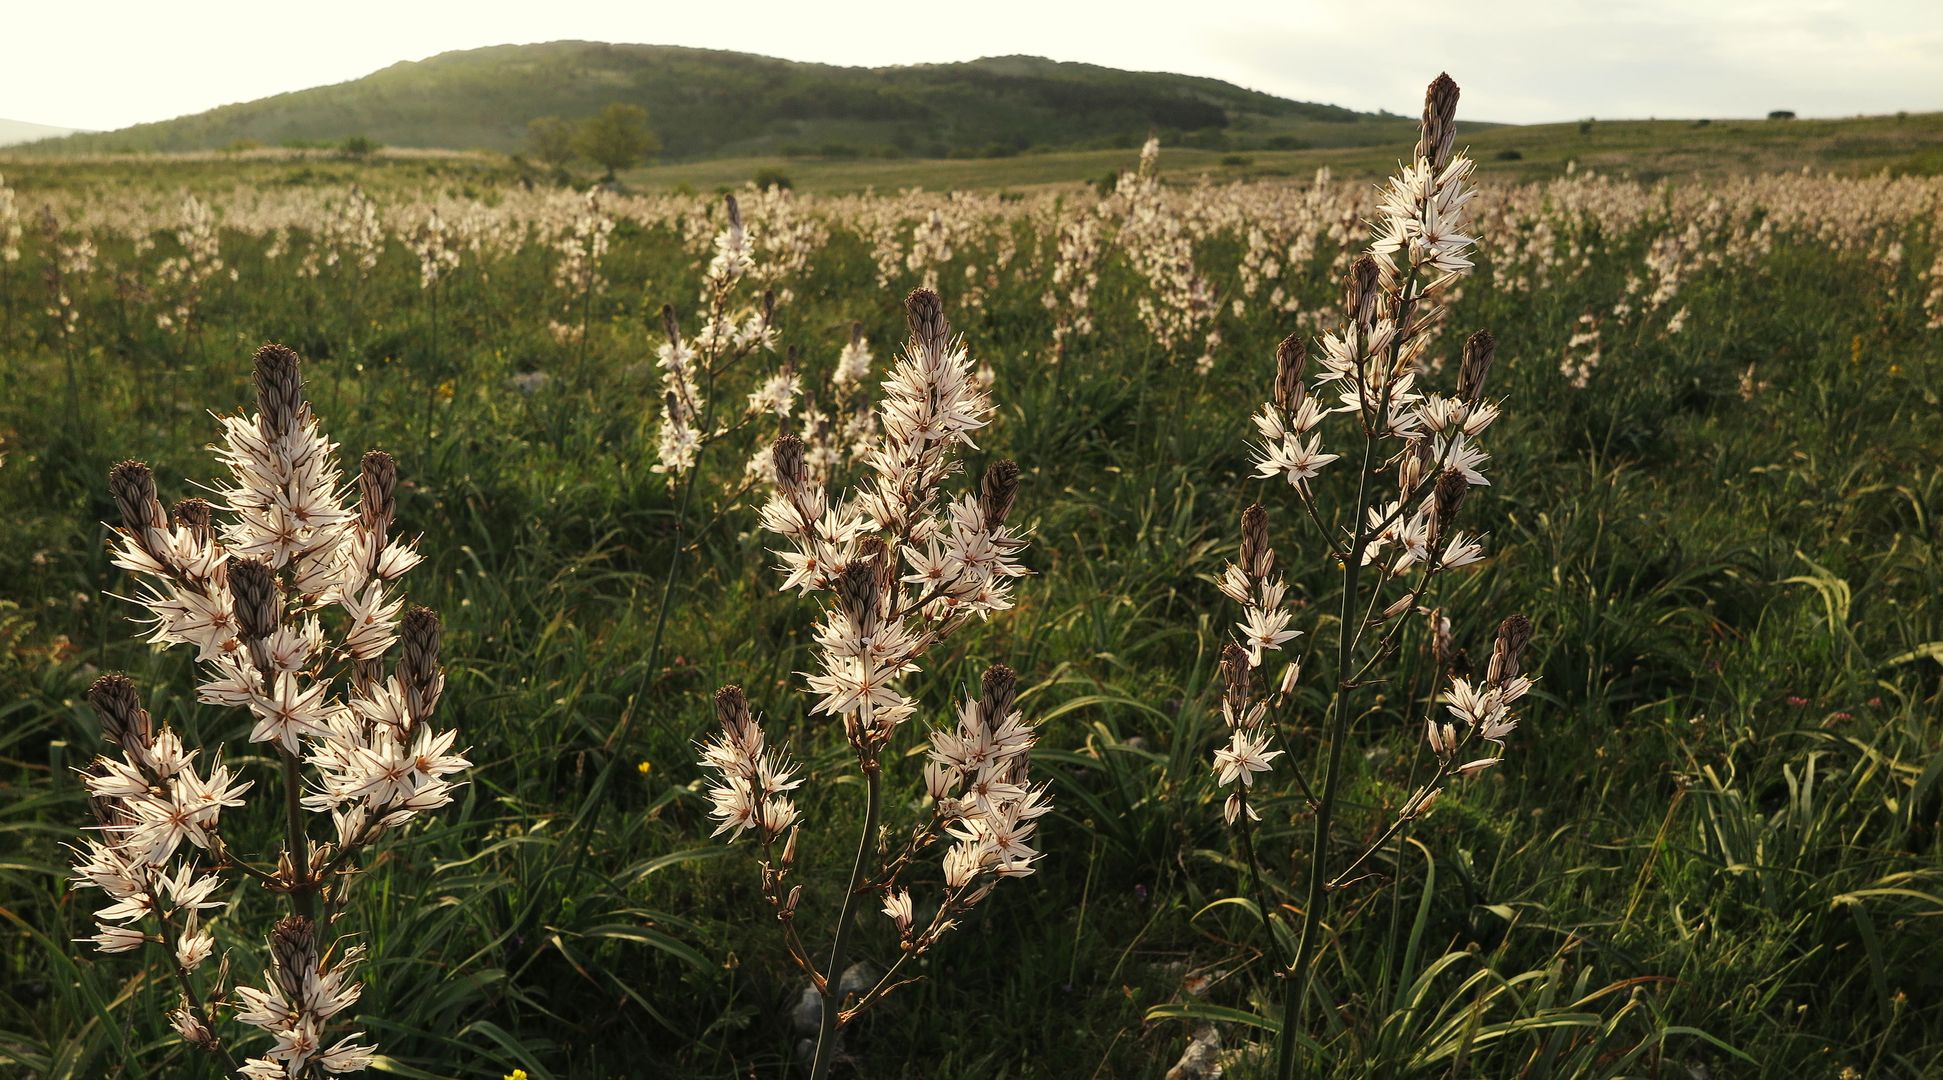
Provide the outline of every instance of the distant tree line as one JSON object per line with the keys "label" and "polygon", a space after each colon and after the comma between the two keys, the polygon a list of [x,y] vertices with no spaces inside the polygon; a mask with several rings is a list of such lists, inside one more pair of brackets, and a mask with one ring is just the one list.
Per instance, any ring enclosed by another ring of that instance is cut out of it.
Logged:
{"label": "distant tree line", "polygon": [[556,169],[565,167],[577,158],[584,158],[604,169],[604,179],[612,180],[619,171],[644,161],[660,150],[660,140],[648,126],[648,112],[639,105],[613,102],[596,114],[576,122],[553,116],[538,117],[528,123],[528,147],[533,159]]}

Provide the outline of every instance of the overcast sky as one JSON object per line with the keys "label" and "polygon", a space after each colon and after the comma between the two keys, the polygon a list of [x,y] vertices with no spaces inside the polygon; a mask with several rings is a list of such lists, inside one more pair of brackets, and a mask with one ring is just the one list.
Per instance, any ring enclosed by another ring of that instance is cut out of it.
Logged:
{"label": "overcast sky", "polygon": [[726,48],[800,60],[870,66],[959,60],[1012,53],[1209,76],[1295,99],[1414,114],[1427,79],[1446,68],[1464,88],[1463,115],[1476,119],[1536,123],[1580,118],[1755,116],[1783,107],[1810,117],[1943,109],[1943,0],[1175,0],[1171,3],[972,0],[961,4],[830,0],[695,2],[691,0],[473,0],[464,4],[361,0],[315,3],[19,0],[4,17],[6,49],[0,51],[0,118],[105,130],[362,76],[392,63],[462,48],[571,38]]}

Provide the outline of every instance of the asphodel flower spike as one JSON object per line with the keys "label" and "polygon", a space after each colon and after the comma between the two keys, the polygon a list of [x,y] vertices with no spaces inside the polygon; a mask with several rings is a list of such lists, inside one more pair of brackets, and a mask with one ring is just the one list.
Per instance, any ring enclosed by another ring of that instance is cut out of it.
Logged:
{"label": "asphodel flower spike", "polygon": [[[165,515],[151,469],[132,460],[113,467],[108,483],[120,518],[113,561],[138,579],[137,599],[151,644],[192,647],[204,669],[197,697],[206,704],[246,709],[254,722],[248,734],[282,765],[278,785],[239,780],[214,752],[201,773],[177,732],[153,724],[129,678],[104,675],[89,695],[112,751],[85,770],[99,831],[78,850],[75,886],[101,889],[110,899],[92,941],[105,952],[130,951],[152,941],[165,947],[182,995],[170,1019],[183,1039],[223,1057],[234,1076],[311,1078],[363,1069],[374,1049],[346,1023],[361,986],[350,976],[363,951],[324,944],[363,851],[383,836],[452,801],[457,775],[470,766],[450,731],[432,725],[443,686],[439,618],[427,608],[405,610],[398,580],[421,560],[414,541],[396,536],[396,464],[375,450],[360,461],[356,505],[346,506],[336,444],[322,434],[305,394],[299,358],[284,346],[265,345],[255,356],[256,414],[222,418],[223,440],[215,449],[230,476],[215,487],[225,517],[204,499],[186,499]],[[214,946],[203,913],[218,907],[230,871],[242,872],[288,898],[292,913],[271,929],[265,985],[229,987],[200,973]],[[224,841],[222,812],[265,790],[280,793],[283,850],[254,857]],[[248,1048],[235,1023],[260,1028],[273,1042]],[[324,818],[323,840],[312,837],[311,815]]]}
{"label": "asphodel flower spike", "polygon": [[[763,848],[763,893],[781,921],[792,957],[810,978],[821,999],[821,1026],[811,1076],[822,1078],[834,1057],[837,1029],[896,987],[907,962],[928,950],[1003,879],[1030,876],[1040,856],[1033,843],[1038,819],[1050,810],[1047,788],[1029,777],[1036,732],[1017,708],[1017,676],[1004,665],[992,665],[949,723],[932,732],[923,779],[931,810],[896,842],[880,837],[885,766],[904,757],[891,752],[900,731],[920,707],[902,688],[932,646],[973,619],[1008,609],[1024,542],[1011,522],[1022,471],[1009,459],[990,464],[972,489],[950,498],[943,485],[962,470],[958,456],[994,411],[962,341],[951,334],[937,294],[921,288],[906,300],[910,338],[883,386],[877,428],[865,458],[870,473],[857,490],[833,499],[816,480],[802,439],[784,434],[769,453],[775,487],[760,515],[763,526],[781,540],[781,589],[820,597],[824,610],[815,630],[815,669],[805,675],[811,715],[836,721],[865,780],[866,804],[859,848],[828,960],[820,969],[798,938],[794,918],[801,887],[789,883],[796,861],[795,801],[804,795],[786,757],[768,746],[738,687],[726,687],[717,697],[720,731],[702,747],[702,763],[719,778],[709,791],[718,834],[753,835]],[[840,990],[856,899],[874,894],[897,936],[900,955],[875,985],[848,1001]],[[905,882],[919,855],[942,844],[942,891],[927,899]]]}
{"label": "asphodel flower spike", "polygon": [[[1446,316],[1442,300],[1471,266],[1474,239],[1466,230],[1472,163],[1456,146],[1457,85],[1442,74],[1428,87],[1416,155],[1383,192],[1367,252],[1348,265],[1338,327],[1318,341],[1318,371],[1304,387],[1309,350],[1293,335],[1276,348],[1269,398],[1254,415],[1253,470],[1259,479],[1284,481],[1319,536],[1342,583],[1336,630],[1335,687],[1319,792],[1311,792],[1293,758],[1282,764],[1274,715],[1287,702],[1299,671],[1289,662],[1271,693],[1258,693],[1252,672],[1299,635],[1268,537],[1267,514],[1258,503],[1243,512],[1239,557],[1219,578],[1220,589],[1243,610],[1221,659],[1223,737],[1211,756],[1215,783],[1227,792],[1223,818],[1237,829],[1257,892],[1264,875],[1249,836],[1264,779],[1285,763],[1315,810],[1300,931],[1293,957],[1287,959],[1279,1075],[1293,1077],[1303,1001],[1308,997],[1319,924],[1327,915],[1328,889],[1341,885],[1349,871],[1334,873],[1332,824],[1345,763],[1344,746],[1357,689],[1382,679],[1379,668],[1440,575],[1484,559],[1482,539],[1458,527],[1471,488],[1489,485],[1480,437],[1499,416],[1499,405],[1482,396],[1498,345],[1482,330],[1465,341],[1453,397],[1423,390],[1426,360]],[[1509,708],[1530,686],[1516,671],[1530,625],[1515,618],[1501,632],[1491,676],[1478,687],[1458,678],[1443,697],[1457,724],[1430,716],[1423,731],[1436,763],[1434,778],[1408,796],[1380,845],[1402,824],[1425,813],[1451,777],[1474,776],[1497,762],[1496,754],[1464,760],[1462,753],[1475,738],[1500,749],[1516,723]],[[1323,506],[1312,481],[1343,462],[1358,462],[1355,500],[1345,506]],[[1340,449],[1324,449],[1330,428],[1342,426]],[[1358,868],[1374,847],[1347,864]]]}

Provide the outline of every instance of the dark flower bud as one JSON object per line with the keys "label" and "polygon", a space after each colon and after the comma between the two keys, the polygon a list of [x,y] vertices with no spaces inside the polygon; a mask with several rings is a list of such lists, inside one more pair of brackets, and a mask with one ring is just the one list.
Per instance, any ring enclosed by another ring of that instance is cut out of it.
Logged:
{"label": "dark flower bud", "polygon": [[142,706],[136,686],[125,674],[108,674],[97,679],[88,691],[88,699],[100,723],[105,738],[131,752],[138,748],[145,748],[153,743],[152,719]]}
{"label": "dark flower bud", "polygon": [[801,492],[809,480],[807,468],[805,447],[801,438],[792,434],[786,434],[779,437],[773,445],[772,456],[779,486],[787,493]]}
{"label": "dark flower bud", "polygon": [[1461,473],[1456,470],[1446,470],[1438,479],[1434,491],[1434,538],[1440,538],[1446,534],[1449,526],[1454,522],[1471,486]]}
{"label": "dark flower bud", "polygon": [[275,632],[278,619],[278,588],[274,572],[268,564],[259,560],[235,558],[228,563],[228,581],[232,594],[232,613],[240,633],[246,642],[261,641]]}
{"label": "dark flower bud", "polygon": [[1306,345],[1297,334],[1291,334],[1280,342],[1276,351],[1277,370],[1273,390],[1273,399],[1276,405],[1286,412],[1293,411],[1303,398],[1302,378],[1307,358]]}
{"label": "dark flower bud", "polygon": [[1430,647],[1434,671],[1447,674],[1454,647],[1448,620],[1442,607],[1425,612],[1430,631]]}
{"label": "dark flower bud", "polygon": [[121,462],[112,467],[109,476],[110,490],[123,526],[140,542],[146,541],[143,535],[146,529],[166,527],[167,521],[158,498],[152,471],[145,463],[131,460]]}
{"label": "dark flower bud", "polygon": [[729,684],[718,690],[714,698],[717,722],[733,737],[746,729],[750,721],[750,712],[745,693],[739,685]]}
{"label": "dark flower bud", "polygon": [[1374,326],[1381,292],[1381,270],[1374,257],[1362,256],[1352,265],[1345,287],[1345,313],[1366,333]]}
{"label": "dark flower bud", "polygon": [[835,587],[838,602],[843,611],[867,632],[875,628],[879,610],[879,599],[877,589],[878,577],[874,560],[867,557],[849,563],[838,576]]}
{"label": "dark flower bud", "polygon": [[980,503],[981,515],[988,530],[996,529],[1004,524],[1014,503],[1020,481],[1021,470],[1014,460],[1004,459],[988,465],[981,480]]}
{"label": "dark flower bud", "polygon": [[1520,613],[1503,620],[1499,627],[1487,675],[1487,683],[1497,685],[1519,676],[1522,656],[1532,637],[1533,629],[1529,618]]}
{"label": "dark flower bud", "polygon": [[1232,640],[1224,643],[1220,668],[1224,689],[1224,701],[1231,719],[1237,721],[1244,715],[1251,697],[1251,667],[1246,650]]}
{"label": "dark flower bud", "polygon": [[874,588],[877,604],[874,615],[879,615],[895,603],[899,593],[898,576],[898,560],[892,553],[887,543],[879,537],[866,537],[858,546],[868,559],[875,574]]}
{"label": "dark flower bud", "polygon": [[986,724],[994,727],[1002,723],[1013,711],[1016,696],[1017,678],[1015,671],[1004,664],[994,664],[983,673],[981,684],[981,714]]}
{"label": "dark flower bud", "polygon": [[395,516],[397,472],[394,459],[386,452],[374,449],[366,452],[361,460],[359,481],[360,491],[359,517],[362,530],[375,538],[380,548],[385,543],[389,527]]}
{"label": "dark flower bud", "polygon": [[1258,581],[1266,577],[1273,569],[1274,553],[1269,541],[1269,525],[1267,512],[1261,504],[1255,503],[1244,509],[1241,518],[1241,538],[1239,561],[1242,569],[1252,579]]}
{"label": "dark flower bud", "polygon": [[282,345],[273,343],[262,346],[254,356],[254,375],[260,416],[259,425],[266,439],[273,439],[294,430],[303,420],[307,410],[301,373],[301,361],[295,352]]}
{"label": "dark flower bud", "polygon": [[1399,456],[1398,469],[1399,490],[1406,495],[1416,492],[1419,484],[1427,478],[1429,471],[1435,466],[1435,453],[1429,439],[1420,438],[1412,441]]}
{"label": "dark flower bud", "polygon": [[906,299],[907,319],[912,340],[923,350],[935,351],[943,349],[949,332],[941,299],[935,291],[923,287],[911,292]]}
{"label": "dark flower bud", "polygon": [[173,518],[178,525],[189,530],[198,542],[207,545],[213,538],[213,514],[211,505],[205,500],[196,496],[178,501],[172,509]]}
{"label": "dark flower bud", "polygon": [[313,925],[310,919],[299,914],[282,918],[272,929],[269,940],[273,975],[286,1000],[293,1002],[306,1002],[305,987],[308,978],[318,968],[318,956]]}
{"label": "dark flower bud", "polygon": [[431,716],[442,692],[444,679],[440,659],[442,629],[439,615],[429,607],[417,606],[409,609],[401,621],[399,635],[401,650],[397,673],[411,715],[416,722],[422,722]]}
{"label": "dark flower bud", "polygon": [[1497,344],[1494,336],[1487,331],[1481,330],[1472,334],[1465,342],[1457,383],[1457,396],[1462,400],[1475,404],[1483,392],[1488,374],[1494,360]]}
{"label": "dark flower bud", "polygon": [[1428,160],[1433,168],[1441,169],[1448,164],[1452,155],[1456,133],[1455,114],[1459,96],[1459,87],[1447,74],[1441,74],[1427,87],[1419,140],[1416,150],[1417,158]]}

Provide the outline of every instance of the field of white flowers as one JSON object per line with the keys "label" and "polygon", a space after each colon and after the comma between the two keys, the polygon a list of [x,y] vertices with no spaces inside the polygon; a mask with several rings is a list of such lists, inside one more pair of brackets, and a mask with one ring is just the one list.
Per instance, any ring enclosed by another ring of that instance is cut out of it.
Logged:
{"label": "field of white flowers", "polygon": [[1463,151],[1455,84],[1439,79],[1390,179],[1219,183],[1174,172],[1151,141],[1112,186],[808,196],[773,187],[691,196],[532,187],[467,159],[29,161],[0,172],[0,1063],[32,1077],[499,1077],[1932,1076],[1943,1067],[1943,726],[1943,179],[1802,172],[1650,185],[1576,169],[1540,183],[1501,183]]}

